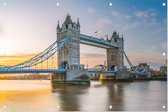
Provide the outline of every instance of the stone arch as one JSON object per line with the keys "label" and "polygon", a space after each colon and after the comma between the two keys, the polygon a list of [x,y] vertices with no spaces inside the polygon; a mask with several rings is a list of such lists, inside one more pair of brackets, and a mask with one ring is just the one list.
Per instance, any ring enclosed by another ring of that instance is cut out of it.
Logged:
{"label": "stone arch", "polygon": [[64,69],[69,69],[69,66],[67,61],[63,61],[62,63],[61,61],[60,67]]}
{"label": "stone arch", "polygon": [[116,66],[115,65],[111,65],[110,67],[110,71],[114,71]]}

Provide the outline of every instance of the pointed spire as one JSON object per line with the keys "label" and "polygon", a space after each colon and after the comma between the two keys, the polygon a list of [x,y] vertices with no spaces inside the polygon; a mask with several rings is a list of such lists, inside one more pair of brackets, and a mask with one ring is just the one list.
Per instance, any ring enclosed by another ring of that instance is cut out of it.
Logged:
{"label": "pointed spire", "polygon": [[77,20],[77,26],[80,26],[79,19],[78,17]]}
{"label": "pointed spire", "polygon": [[116,30],[114,30],[113,34],[117,34]]}
{"label": "pointed spire", "polygon": [[122,38],[121,36],[122,40],[124,40],[123,35],[122,33]]}
{"label": "pointed spire", "polygon": [[108,41],[108,35],[106,38],[106,41]]}
{"label": "pointed spire", "polygon": [[67,16],[65,17],[70,17],[69,11],[68,13],[67,11]]}
{"label": "pointed spire", "polygon": [[64,22],[65,25],[69,24],[73,24],[72,19],[71,21],[71,17],[69,13],[68,12],[66,18]]}
{"label": "pointed spire", "polygon": [[57,29],[60,29],[59,20],[57,23]]}

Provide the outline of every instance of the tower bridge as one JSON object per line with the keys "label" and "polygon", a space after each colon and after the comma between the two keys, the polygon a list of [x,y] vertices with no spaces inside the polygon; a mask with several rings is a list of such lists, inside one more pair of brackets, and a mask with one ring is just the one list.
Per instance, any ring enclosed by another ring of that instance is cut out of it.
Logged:
{"label": "tower bridge", "polygon": [[[72,22],[70,15],[67,15],[65,20],[61,26],[60,25],[58,21],[57,29],[57,41],[55,42],[45,50],[34,57],[22,63],[12,66],[0,66],[0,73],[2,74],[9,73],[7,74],[14,73],[52,73],[53,75],[52,80],[55,81],[74,82],[77,80],[84,81],[88,81],[90,80],[85,78],[90,73],[95,73],[99,71],[97,71],[84,69],[84,68],[80,63],[80,44],[83,44],[97,47],[106,49],[107,63],[107,70],[102,72],[106,73],[110,74],[110,73],[114,75],[115,74],[118,79],[122,79],[129,78],[130,72],[127,71],[124,65],[124,56],[125,56],[130,66],[131,64],[132,66],[131,62],[126,55],[124,51],[124,41],[123,37],[119,37],[119,36],[116,31],[112,34],[111,38],[106,40],[102,39],[99,39],[95,37],[86,35],[80,33],[80,23],[78,18],[76,22]],[[52,57],[55,53],[57,53],[57,57],[58,69],[53,68],[49,69],[33,69],[32,67],[36,66],[42,63]],[[137,70],[132,72],[136,72],[136,74],[138,74]],[[85,77],[84,79],[81,79],[81,77]],[[142,74],[144,73],[139,73]]]}

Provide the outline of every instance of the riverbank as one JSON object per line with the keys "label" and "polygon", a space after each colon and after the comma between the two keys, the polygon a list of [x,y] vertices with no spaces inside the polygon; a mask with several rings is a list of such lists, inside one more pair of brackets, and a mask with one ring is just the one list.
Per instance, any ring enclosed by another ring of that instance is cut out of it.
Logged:
{"label": "riverbank", "polygon": [[[131,78],[127,79],[102,79],[98,81],[107,82],[130,82],[143,81],[167,81],[167,78],[138,78],[132,79],[134,78]],[[93,79],[93,81],[97,81],[95,80]]]}

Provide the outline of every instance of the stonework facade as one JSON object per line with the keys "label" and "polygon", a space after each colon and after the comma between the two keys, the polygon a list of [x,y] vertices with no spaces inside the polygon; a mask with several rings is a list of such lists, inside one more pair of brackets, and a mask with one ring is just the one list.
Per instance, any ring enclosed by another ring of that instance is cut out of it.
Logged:
{"label": "stonework facade", "polygon": [[[77,22],[72,22],[70,15],[67,15],[67,16],[64,22],[60,28],[59,22],[58,21],[57,32],[57,39],[58,41],[64,39],[68,37],[71,37],[62,49],[58,51],[58,67],[61,68],[66,69],[66,74],[64,78],[64,80],[68,80],[69,81],[74,80],[81,75],[87,73],[87,71],[83,69],[81,69],[80,62],[80,28],[79,19],[77,19]],[[119,70],[117,71],[122,71],[124,67],[124,57],[123,53],[124,47],[124,42],[123,37],[119,37],[119,33],[118,35],[117,32],[114,32],[110,40],[107,39],[107,41],[119,45],[119,47],[113,47],[106,49],[107,57],[107,70],[110,71]]]}
{"label": "stonework facade", "polygon": [[124,49],[124,41],[122,36],[121,39],[115,30],[110,40],[107,39],[107,41],[115,43],[119,45],[118,49],[117,47],[113,47],[106,49],[107,59],[107,69],[108,71],[119,70],[123,70],[124,68],[124,57],[123,53]]}
{"label": "stonework facade", "polygon": [[59,22],[57,28],[57,39],[58,41],[68,37],[69,36],[70,38],[67,43],[62,49],[58,51],[58,66],[59,68],[63,68],[67,70],[66,73],[66,80],[74,80],[74,78],[78,76],[80,71],[80,37],[79,39],[80,33],[80,28],[79,19],[77,20],[77,24],[76,22],[72,22],[70,15],[67,15],[67,16],[63,24],[62,23],[62,27],[59,26]]}

